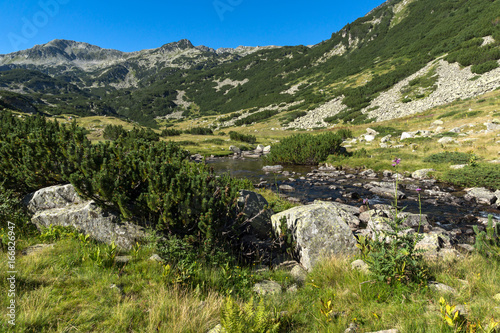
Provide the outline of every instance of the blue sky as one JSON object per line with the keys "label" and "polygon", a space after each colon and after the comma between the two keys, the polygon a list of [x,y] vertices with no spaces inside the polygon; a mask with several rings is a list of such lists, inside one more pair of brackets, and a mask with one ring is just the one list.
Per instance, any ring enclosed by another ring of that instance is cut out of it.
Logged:
{"label": "blue sky", "polygon": [[164,44],[185,38],[190,40],[195,45],[204,45],[214,48],[224,47],[276,45],[304,45],[315,44],[330,38],[332,33],[338,31],[346,24],[364,15],[385,1],[379,0],[345,1],[317,0],[313,2],[285,0],[203,0],[165,1],[65,0],[0,0],[0,55],[32,47],[37,44],[42,44],[54,39],[69,39],[128,52],[159,47]]}

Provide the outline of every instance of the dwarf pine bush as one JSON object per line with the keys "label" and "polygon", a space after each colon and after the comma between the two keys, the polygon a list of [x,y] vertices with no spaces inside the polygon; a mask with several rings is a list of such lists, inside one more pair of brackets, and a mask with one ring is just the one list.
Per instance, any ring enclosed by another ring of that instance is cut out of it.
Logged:
{"label": "dwarf pine bush", "polygon": [[271,153],[267,156],[267,160],[269,163],[280,164],[317,164],[325,160],[330,155],[338,155],[345,154],[340,144],[343,142],[342,137],[347,134],[343,132],[340,134],[333,132],[327,132],[319,135],[303,134],[298,134],[282,139],[280,143],[273,146]]}

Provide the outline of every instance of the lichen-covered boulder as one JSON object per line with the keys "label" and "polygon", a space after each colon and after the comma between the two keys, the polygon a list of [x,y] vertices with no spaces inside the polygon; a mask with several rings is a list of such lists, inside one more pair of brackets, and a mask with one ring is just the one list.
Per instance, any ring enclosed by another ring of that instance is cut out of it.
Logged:
{"label": "lichen-covered boulder", "polygon": [[23,199],[23,203],[26,207],[33,215],[31,221],[39,228],[53,226],[72,226],[82,233],[87,234],[94,239],[109,244],[113,242],[119,247],[128,250],[132,248],[138,241],[146,236],[143,228],[134,224],[121,221],[119,216],[98,206],[92,201],[87,201],[79,196],[74,188],[71,184],[47,187],[39,190],[28,195]]}
{"label": "lichen-covered boulder", "polygon": [[493,204],[497,201],[497,197],[495,193],[483,187],[479,187],[481,188],[473,188],[466,190],[467,194],[463,197],[467,200],[471,200],[475,198],[476,202],[488,205]]}
{"label": "lichen-covered boulder", "polygon": [[48,209],[59,208],[74,204],[79,204],[85,202],[77,193],[71,183],[66,185],[57,185],[41,189],[28,195],[23,199],[23,203],[27,210],[33,214],[40,211]]}
{"label": "lichen-covered boulder", "polygon": [[280,294],[282,292],[282,288],[280,284],[274,281],[266,280],[263,281],[255,284],[253,288],[253,291],[260,295],[276,294]]}
{"label": "lichen-covered boulder", "polygon": [[[358,252],[356,245],[356,240],[349,227],[346,218],[352,214],[338,207],[331,203],[315,201],[315,204],[295,207],[272,216],[272,223],[273,229],[277,234],[286,233],[291,233],[292,239],[296,242],[301,264],[309,271],[320,259],[337,254],[354,254]],[[286,227],[286,231],[280,229]]]}
{"label": "lichen-covered boulder", "polygon": [[132,248],[136,242],[145,237],[144,228],[131,223],[125,223],[121,222],[119,216],[111,212],[106,211],[99,207],[92,201],[88,201],[83,203],[70,205],[60,208],[49,209],[37,212],[32,218],[32,222],[39,228],[52,226],[71,226],[83,233],[90,235],[91,238],[109,244],[113,242],[119,247],[128,250]]}

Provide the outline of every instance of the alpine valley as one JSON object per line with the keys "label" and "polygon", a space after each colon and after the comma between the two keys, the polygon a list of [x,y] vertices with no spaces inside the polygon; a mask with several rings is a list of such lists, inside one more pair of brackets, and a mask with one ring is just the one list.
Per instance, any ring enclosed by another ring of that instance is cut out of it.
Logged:
{"label": "alpine valley", "polygon": [[[111,115],[155,128],[162,124],[161,119],[175,118],[206,119],[214,128],[234,125],[234,120],[260,113],[252,119],[265,121],[272,117],[280,119],[281,129],[325,128],[338,123],[355,124],[392,119],[422,112],[436,106],[484,94],[500,87],[500,2],[485,0],[389,0],[316,45],[247,47],[213,49],[203,46],[194,46],[187,40],[169,43],[158,48],[127,53],[69,40],[55,40],[29,49],[0,56],[0,106],[17,111],[50,115],[68,114],[78,116]],[[215,121],[217,115],[225,115],[222,121]]]}

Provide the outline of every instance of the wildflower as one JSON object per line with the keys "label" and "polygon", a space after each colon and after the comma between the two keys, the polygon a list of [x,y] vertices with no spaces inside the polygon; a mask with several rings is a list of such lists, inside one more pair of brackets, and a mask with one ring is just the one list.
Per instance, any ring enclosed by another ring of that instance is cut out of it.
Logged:
{"label": "wildflower", "polygon": [[367,204],[368,203],[368,199],[363,199],[363,204]]}
{"label": "wildflower", "polygon": [[418,188],[416,189],[417,193],[421,191],[421,188]]}
{"label": "wildflower", "polygon": [[393,161],[393,162],[392,166],[394,167],[400,164],[401,160],[400,158],[395,158]]}

